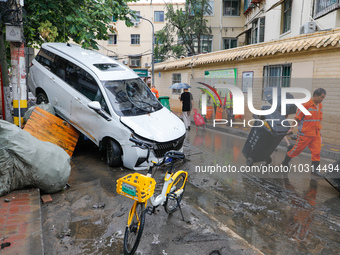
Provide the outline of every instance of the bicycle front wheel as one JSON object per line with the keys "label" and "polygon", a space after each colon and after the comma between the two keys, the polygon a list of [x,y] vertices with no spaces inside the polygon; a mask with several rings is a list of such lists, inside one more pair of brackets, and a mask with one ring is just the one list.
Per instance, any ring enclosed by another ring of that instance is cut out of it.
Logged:
{"label": "bicycle front wheel", "polygon": [[164,205],[165,211],[169,214],[173,213],[174,212],[179,208],[179,203],[180,205],[183,196],[186,183],[186,174],[182,171],[175,179],[172,183],[170,188],[170,192],[167,195],[166,201]]}
{"label": "bicycle front wheel", "polygon": [[142,234],[144,226],[145,220],[145,204],[143,203],[135,202],[130,211],[129,216],[128,223],[126,227],[124,238],[124,254],[126,255],[130,255],[134,254],[139,244]]}

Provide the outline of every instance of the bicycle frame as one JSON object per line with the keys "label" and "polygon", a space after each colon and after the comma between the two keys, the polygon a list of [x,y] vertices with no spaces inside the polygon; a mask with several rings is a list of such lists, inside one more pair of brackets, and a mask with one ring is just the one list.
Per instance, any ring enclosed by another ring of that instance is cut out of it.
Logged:
{"label": "bicycle frame", "polygon": [[[180,170],[175,173],[171,173],[167,172],[164,178],[164,182],[161,194],[159,194],[156,198],[154,195],[149,199],[152,206],[157,207],[155,206],[163,205],[166,200],[167,196],[168,193],[171,192],[171,188],[170,183],[171,185],[176,178],[176,177],[182,173],[184,173],[186,176],[184,184],[183,182],[183,186],[185,185],[187,178],[187,172]],[[147,175],[148,177],[152,177],[150,176],[153,174],[149,173]],[[183,192],[182,186],[181,188],[181,193]],[[180,194],[175,194],[179,196]]]}
{"label": "bicycle frame", "polygon": [[[136,210],[136,207],[138,202],[136,200],[135,202],[131,208],[129,212],[128,220],[127,225],[130,225]],[[138,215],[135,216],[138,218]]]}

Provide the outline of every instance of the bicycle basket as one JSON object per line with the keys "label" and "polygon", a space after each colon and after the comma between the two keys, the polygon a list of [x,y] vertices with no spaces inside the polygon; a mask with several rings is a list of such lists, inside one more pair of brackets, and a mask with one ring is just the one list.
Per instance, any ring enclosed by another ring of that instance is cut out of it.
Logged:
{"label": "bicycle basket", "polygon": [[144,175],[142,175],[138,173],[133,173],[135,174],[130,174],[123,177],[117,180],[117,193],[134,200],[141,202],[146,202],[148,198],[149,198],[153,195],[156,183],[156,182],[152,177],[148,177]]}

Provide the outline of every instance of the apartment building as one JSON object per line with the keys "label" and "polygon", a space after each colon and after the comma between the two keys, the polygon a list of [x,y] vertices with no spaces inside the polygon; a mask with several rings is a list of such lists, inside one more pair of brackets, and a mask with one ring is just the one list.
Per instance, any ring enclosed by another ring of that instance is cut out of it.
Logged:
{"label": "apartment building", "polygon": [[134,24],[132,27],[127,27],[124,21],[116,21],[113,17],[112,28],[109,34],[109,41],[99,41],[100,48],[100,52],[113,58],[132,68],[136,73],[146,81],[151,75],[150,70],[149,70],[152,64],[152,51],[154,36],[155,33],[163,28],[165,24],[165,4],[170,2],[175,6],[184,6],[184,0],[138,0],[140,1],[128,3],[128,6],[144,19],[138,18],[132,20]]}
{"label": "apartment building", "polygon": [[[133,10],[146,19],[133,19],[134,27],[127,27],[123,21],[113,21],[108,41],[99,41],[101,47],[100,52],[114,58],[132,68],[142,77],[150,77],[150,70],[152,62],[152,26],[149,22],[153,23],[155,33],[164,27],[165,21],[166,3],[170,3],[179,8],[185,8],[185,0],[141,0],[127,4]],[[245,44],[244,37],[238,37],[244,30],[244,16],[242,11],[244,1],[236,0],[229,0],[213,1],[208,2],[211,7],[212,13],[205,16],[212,29],[212,35],[201,38],[201,52],[205,53],[238,47]]]}
{"label": "apartment building", "polygon": [[305,0],[301,1],[285,0],[244,0],[243,13],[245,18],[243,35],[246,45],[272,41],[272,40],[283,39],[303,34],[311,33],[324,30],[332,29],[340,26],[340,13],[339,8],[340,4],[340,0]]}

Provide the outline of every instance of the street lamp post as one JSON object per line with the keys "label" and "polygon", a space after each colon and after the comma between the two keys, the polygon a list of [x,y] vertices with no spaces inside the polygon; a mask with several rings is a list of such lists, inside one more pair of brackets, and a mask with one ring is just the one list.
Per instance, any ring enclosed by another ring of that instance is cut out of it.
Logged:
{"label": "street lamp post", "polygon": [[143,17],[140,15],[136,14],[137,19],[138,18],[143,19],[147,21],[151,24],[152,28],[152,60],[151,58],[152,64],[151,62],[152,68],[152,84],[150,85],[154,85],[154,26],[152,22],[148,19]]}

